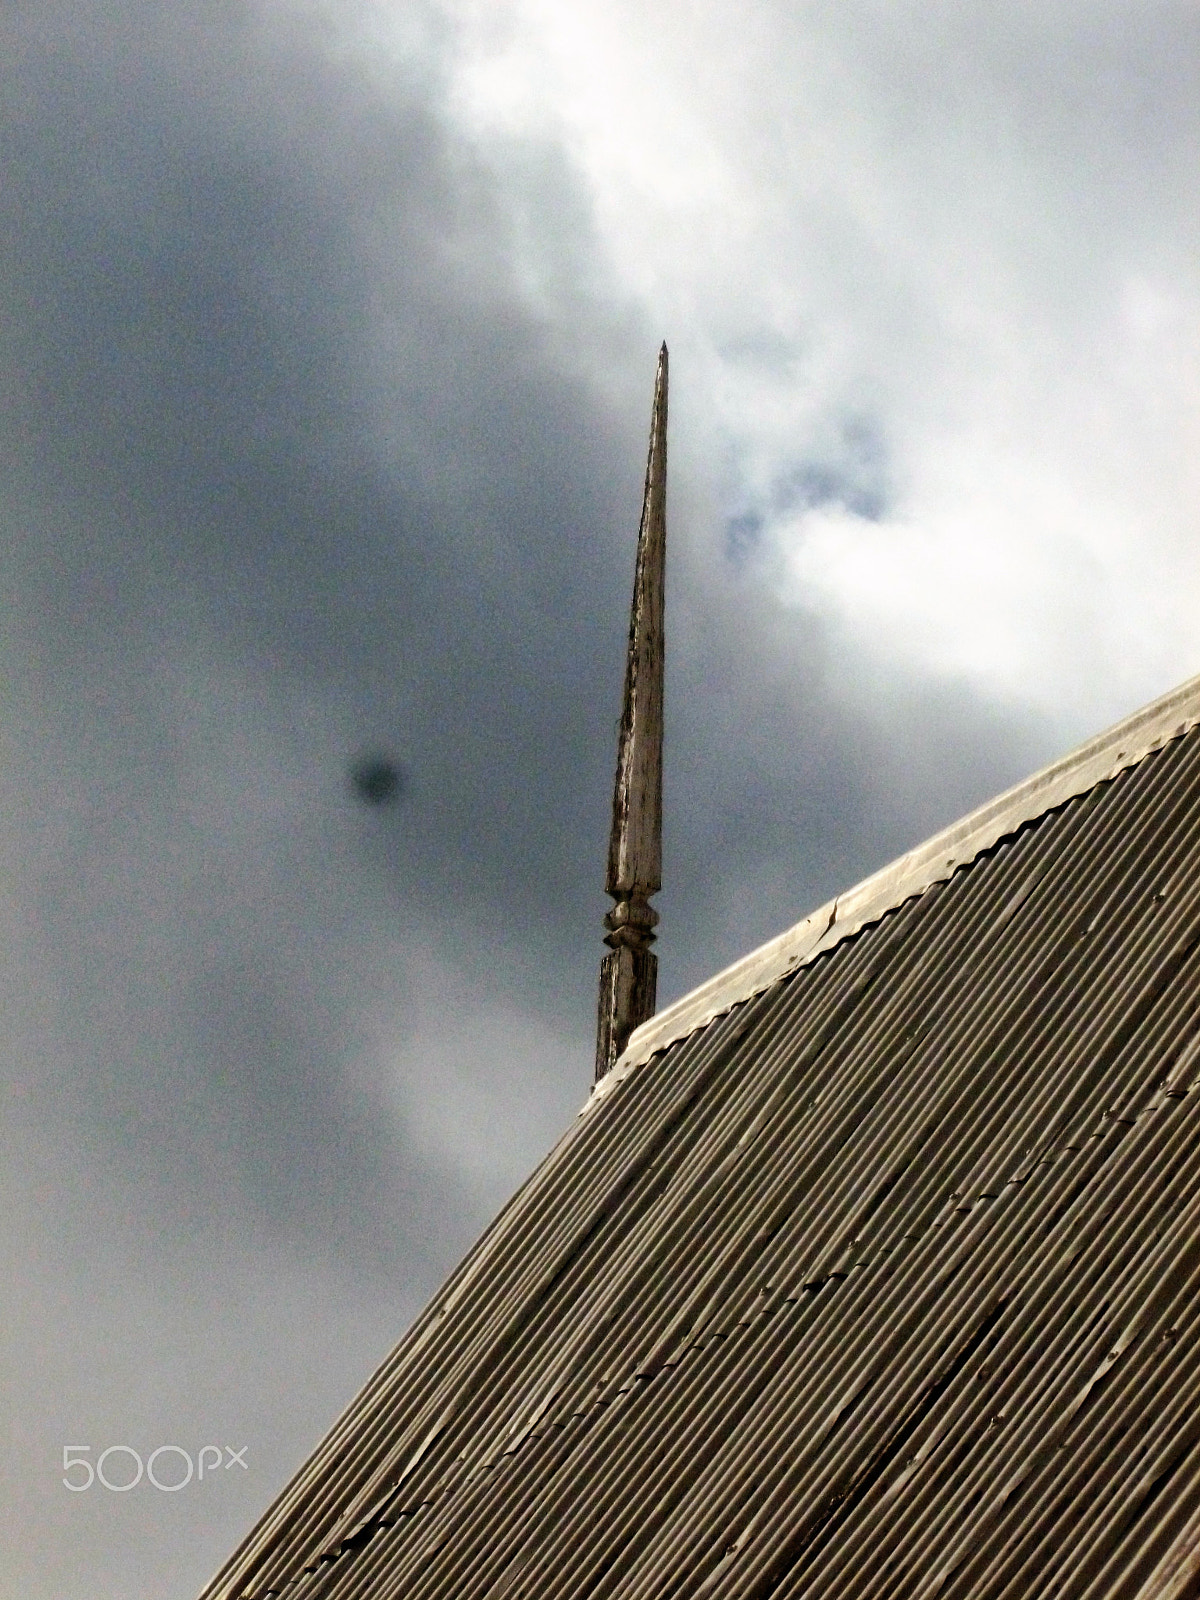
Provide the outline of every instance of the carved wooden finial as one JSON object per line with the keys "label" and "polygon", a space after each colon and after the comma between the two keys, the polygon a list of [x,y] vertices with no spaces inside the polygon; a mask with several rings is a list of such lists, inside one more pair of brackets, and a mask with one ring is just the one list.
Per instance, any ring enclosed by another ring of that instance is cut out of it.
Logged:
{"label": "carved wooden finial", "polygon": [[633,1030],[655,1011],[657,960],[651,948],[658,916],[648,900],[661,886],[662,784],[668,355],[665,342],[659,353],[636,565],[605,890],[616,902],[604,920],[610,953],[603,960],[600,978],[595,1074],[597,1081],[616,1062]]}

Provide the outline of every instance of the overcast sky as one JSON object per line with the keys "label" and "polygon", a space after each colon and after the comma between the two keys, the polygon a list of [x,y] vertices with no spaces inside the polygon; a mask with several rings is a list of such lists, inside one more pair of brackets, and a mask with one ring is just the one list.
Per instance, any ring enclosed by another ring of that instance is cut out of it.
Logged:
{"label": "overcast sky", "polygon": [[[1200,668],[1200,11],[1182,0],[478,0],[174,0],[16,0],[0,5],[0,717],[6,1293],[5,1592],[26,1600],[188,1600],[289,1476],[500,1204],[565,1127],[589,1089],[615,732],[655,354],[671,345],[666,826],[659,993],[665,1002],[1001,787]],[[63,1446],[154,1448],[246,1447],[245,1460],[171,1492],[63,1488]],[[363,758],[394,762],[404,780],[386,805],[367,804],[350,781]]]}

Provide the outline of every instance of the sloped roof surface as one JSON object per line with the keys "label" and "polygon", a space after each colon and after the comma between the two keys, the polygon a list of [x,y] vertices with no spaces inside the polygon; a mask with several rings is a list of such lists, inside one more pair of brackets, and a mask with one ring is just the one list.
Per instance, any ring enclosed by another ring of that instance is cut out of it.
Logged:
{"label": "sloped roof surface", "polygon": [[467,1597],[867,1596],[1182,1599],[1200,1574],[1200,729],[1188,729],[1009,832],[773,982],[614,1078],[522,1189],[205,1594],[210,1600],[281,1594],[301,1600]]}

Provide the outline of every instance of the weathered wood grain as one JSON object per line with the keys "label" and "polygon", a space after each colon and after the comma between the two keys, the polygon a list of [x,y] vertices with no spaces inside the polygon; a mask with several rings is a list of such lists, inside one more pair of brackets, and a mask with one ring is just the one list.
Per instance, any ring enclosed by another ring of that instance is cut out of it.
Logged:
{"label": "weathered wood grain", "polygon": [[602,963],[599,990],[595,1079],[603,1078],[620,1056],[632,1030],[652,1016],[655,1008],[657,960],[651,948],[658,916],[648,901],[661,886],[662,768],[665,640],[664,619],[666,514],[668,351],[664,342],[659,355],[637,552],[605,889],[616,901],[604,920],[610,952]]}

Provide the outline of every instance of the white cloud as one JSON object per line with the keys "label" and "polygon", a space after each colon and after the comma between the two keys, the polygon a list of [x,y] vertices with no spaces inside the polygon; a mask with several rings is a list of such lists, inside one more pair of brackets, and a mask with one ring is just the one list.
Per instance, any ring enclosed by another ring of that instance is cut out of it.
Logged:
{"label": "white cloud", "polygon": [[[462,1],[449,7],[457,45],[449,76],[452,113],[502,178],[521,142],[549,142],[567,153],[589,192],[597,235],[616,283],[670,339],[676,360],[676,462],[703,473],[733,512],[752,504],[782,554],[782,592],[815,600],[883,657],[932,674],[965,674],[986,689],[1087,723],[1157,691],[1200,665],[1195,529],[1200,487],[1200,266],[1188,198],[1200,137],[1179,15],[1124,5],[1037,7],[845,6],[613,5]],[[888,454],[889,507],[870,527],[827,506],[803,518],[770,506],[771,484],[826,448],[831,427],[844,415],[870,418]]]}
{"label": "white cloud", "polygon": [[402,1119],[408,1138],[432,1161],[447,1167],[486,1204],[499,1205],[550,1148],[585,1097],[590,1079],[586,1045],[569,1026],[555,1025],[490,988],[479,976],[434,953],[428,945],[411,942],[395,948],[394,957],[406,978],[411,1003],[399,1030],[395,1011],[381,1011],[376,1029],[378,1053],[389,1069],[381,1077],[391,1085],[393,1115]]}

